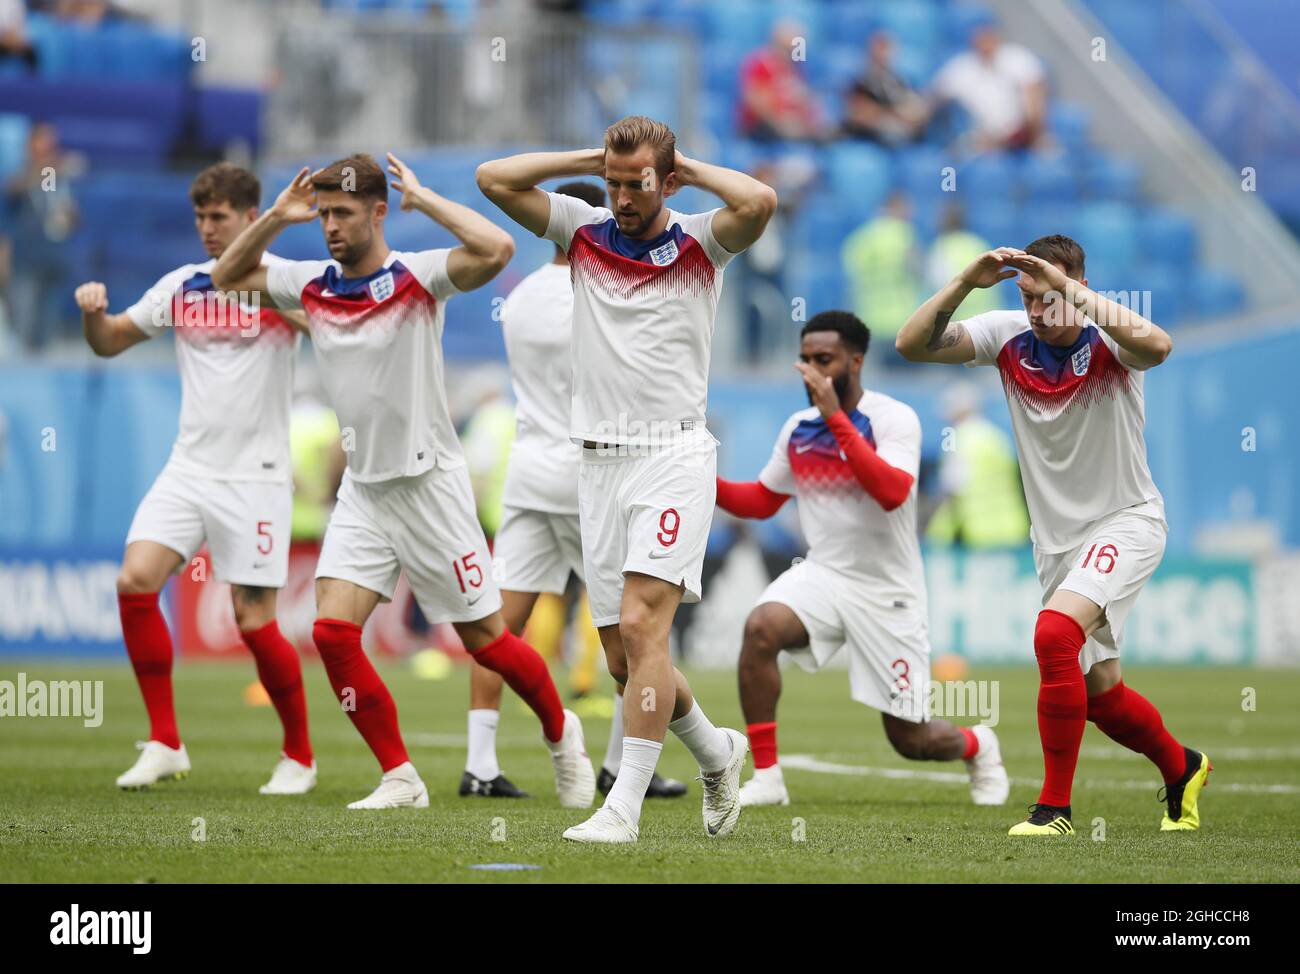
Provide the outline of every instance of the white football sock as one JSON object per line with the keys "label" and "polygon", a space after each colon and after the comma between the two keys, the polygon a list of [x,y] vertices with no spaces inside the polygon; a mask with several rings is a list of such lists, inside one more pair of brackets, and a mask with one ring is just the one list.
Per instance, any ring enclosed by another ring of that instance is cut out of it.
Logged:
{"label": "white football sock", "polygon": [[466,768],[474,777],[484,781],[492,781],[501,774],[496,751],[496,736],[500,716],[499,711],[491,709],[471,709],[468,713],[468,752]]}
{"label": "white football sock", "polygon": [[605,801],[605,806],[615,809],[634,826],[639,824],[642,805],[663,746],[661,742],[629,737],[624,739],[621,765],[616,781]]}
{"label": "white football sock", "polygon": [[729,737],[713,725],[696,702],[688,714],[669,723],[669,729],[692,753],[703,772],[710,773],[722,770],[732,757],[732,745]]}
{"label": "white football sock", "polygon": [[603,767],[616,777],[619,773],[623,750],[623,719],[624,709],[623,694],[616,694],[611,729],[605,757]]}

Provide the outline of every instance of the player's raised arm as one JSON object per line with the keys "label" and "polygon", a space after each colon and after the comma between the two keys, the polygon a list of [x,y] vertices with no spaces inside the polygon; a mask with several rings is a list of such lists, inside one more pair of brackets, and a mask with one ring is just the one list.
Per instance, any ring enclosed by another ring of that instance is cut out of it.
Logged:
{"label": "player's raised arm", "polygon": [[89,345],[98,357],[112,357],[150,337],[136,325],[126,313],[109,314],[106,285],[99,282],[86,282],[75,290],[75,300],[81,312],[83,333]]}
{"label": "player's raised arm", "polygon": [[526,153],[482,163],[476,171],[476,180],[480,190],[512,219],[536,235],[541,236],[546,232],[550,218],[550,201],[545,192],[538,188],[539,184],[551,179],[574,176],[604,176],[604,151],[602,147],[564,152]]}
{"label": "player's raised arm", "polygon": [[1002,281],[1016,276],[1018,272],[1010,263],[1010,257],[1024,252],[1013,248],[1003,247],[983,253],[914,312],[903,325],[896,337],[895,348],[905,358],[912,361],[951,364],[960,364],[974,360],[977,350],[961,322],[951,323],[953,315],[960,304],[973,289],[991,287]]}
{"label": "player's raised arm", "polygon": [[1061,269],[1038,257],[1023,253],[1011,258],[1010,263],[1022,273],[1021,288],[1039,296],[1059,294],[1105,331],[1120,347],[1119,359],[1125,365],[1136,370],[1146,370],[1162,363],[1172,351],[1172,340],[1168,333],[1134,310],[1098,294],[1081,282],[1068,277]]}
{"label": "player's raised arm", "polygon": [[307,222],[316,218],[315,192],[312,186],[310,169],[304,167],[278,196],[275,204],[244,230],[224,251],[210,273],[214,286],[222,291],[258,292],[267,304],[274,307],[275,303],[267,288],[267,272],[261,264],[263,255],[270,243],[283,229],[292,224]]}
{"label": "player's raised arm", "polygon": [[460,242],[460,246],[451,250],[447,257],[447,275],[453,285],[461,291],[473,290],[489,282],[507,265],[515,250],[513,240],[507,232],[470,208],[447,199],[420,183],[414,172],[393,154],[388,152],[388,171],[394,178],[390,185],[402,194],[401,209],[421,212],[451,232]]}
{"label": "player's raised arm", "polygon": [[[854,425],[845,411],[831,378],[805,362],[796,362],[795,366],[802,376],[813,404],[823,416],[855,478],[867,493],[887,512],[895,510],[907,500],[915,479],[912,473],[894,466],[883,458]],[[915,436],[919,443],[919,426]]]}
{"label": "player's raised arm", "polygon": [[777,207],[777,194],[769,185],[738,171],[688,158],[677,151],[675,169],[678,182],[682,185],[699,187],[721,198],[725,206],[713,217],[712,230],[714,237],[721,246],[732,253],[741,253],[759,238]]}

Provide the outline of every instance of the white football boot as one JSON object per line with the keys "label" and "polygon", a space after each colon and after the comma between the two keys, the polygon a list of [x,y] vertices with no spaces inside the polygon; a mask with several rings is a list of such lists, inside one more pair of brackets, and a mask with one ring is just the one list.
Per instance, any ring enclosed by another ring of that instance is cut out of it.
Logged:
{"label": "white football boot", "polygon": [[563,733],[559,742],[554,743],[544,740],[551,752],[558,799],[561,806],[568,808],[586,808],[591,806],[596,792],[596,778],[592,764],[585,748],[585,740],[580,719],[573,711],[566,709]]}
{"label": "white football boot", "polygon": [[378,787],[366,798],[350,803],[347,807],[351,809],[373,810],[404,807],[427,808],[429,804],[428,791],[413,765],[408,761],[384,773]]}
{"label": "white football boot", "polygon": [[638,839],[638,828],[630,823],[616,810],[608,806],[602,806],[587,820],[566,830],[562,835],[565,840],[584,843],[617,844],[635,843]]}
{"label": "white football boot", "polygon": [[779,764],[762,769],[756,769],[753,776],[742,785],[740,792],[740,803],[742,807],[761,806],[783,806],[791,804]]}
{"label": "white football boot", "polygon": [[277,764],[269,781],[259,788],[259,793],[265,795],[294,795],[307,793],[315,787],[317,779],[316,761],[308,766],[283,754]]}
{"label": "white football boot", "polygon": [[732,741],[732,755],[726,766],[720,771],[710,774],[701,774],[698,779],[703,783],[703,819],[706,832],[710,838],[718,838],[728,835],[734,830],[740,814],[742,805],[740,798],[740,776],[748,750],[748,741],[745,735],[734,729],[720,728]]}
{"label": "white football boot", "polygon": [[135,744],[142,752],[132,767],[117,778],[116,783],[119,788],[133,790],[148,788],[160,781],[181,780],[189,774],[191,767],[184,743],[177,749],[173,749],[158,741],[152,740]]}
{"label": "white football boot", "polygon": [[973,803],[982,806],[995,806],[1004,804],[1008,800],[1010,789],[1009,777],[1002,761],[998,739],[992,729],[984,725],[976,725],[972,729],[978,741],[978,750],[975,756],[965,762],[970,775],[970,791]]}

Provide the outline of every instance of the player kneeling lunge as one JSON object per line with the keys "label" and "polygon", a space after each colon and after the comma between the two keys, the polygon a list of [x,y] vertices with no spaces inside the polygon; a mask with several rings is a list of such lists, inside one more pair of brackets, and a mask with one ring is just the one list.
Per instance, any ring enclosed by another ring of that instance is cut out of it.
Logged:
{"label": "player kneeling lunge", "polygon": [[178,435],[167,464],[139,506],[128,533],[117,589],[124,641],[150,718],[150,734],[136,763],[116,780],[120,788],[135,789],[186,776],[192,766],[179,734],[173,702],[171,637],[159,606],[160,589],[207,542],[216,580],[230,583],[236,624],[284,728],[282,756],[261,794],[301,794],[316,784],[298,650],[280,634],[276,620],[277,591],[287,580],[292,496],[289,435],[293,366],[300,318],[227,298],[212,285],[214,261],[257,216],[261,185],[252,172],[223,162],[199,173],[190,189],[196,228],[209,260],[177,267],[125,311],[110,315],[105,285],[89,281],[75,291],[86,339],[97,355],[108,357],[174,327],[183,393]]}
{"label": "player kneeling lunge", "polygon": [[[1207,756],[1180,744],[1165,728],[1157,708],[1122,681],[1119,659],[1125,622],[1141,590],[1162,559],[1167,533],[1162,497],[1151,478],[1144,440],[1143,372],[1163,362],[1173,346],[1168,334],[1139,314],[1097,294],[1086,285],[1084,251],[1072,238],[1056,235],[1038,239],[1023,250],[1004,247],[984,253],[914,312],[895,339],[898,351],[913,361],[997,366],[1001,375],[1019,455],[1038,576],[1044,592],[1033,639],[1040,675],[1037,715],[1045,766],[1044,784],[1027,820],[1012,827],[1010,835],[1071,835],[1071,789],[1085,723],[1090,720],[1115,741],[1153,761],[1165,782],[1162,831],[1199,828],[1198,797],[1212,767]],[[968,293],[1017,276],[1024,310],[993,311],[953,323],[950,319]]]}
{"label": "player kneeling lunge", "polygon": [[[446,403],[441,344],[445,302],[454,295],[486,284],[505,266],[514,250],[510,236],[476,213],[423,187],[411,171],[390,154],[389,169],[405,209],[417,209],[447,229],[461,242],[457,248],[398,253],[389,249],[383,232],[389,186],[383,170],[369,156],[356,154],[310,175],[304,168],[265,215],[241,234],[212,271],[219,285],[258,292],[277,306],[305,309],[327,395],[351,441],[347,470],[325,535],[316,574],[317,619],[312,633],[336,695],[379,762],[384,776],[373,794],[348,806],[362,809],[428,805],[428,793],[406,752],[393,699],[361,647],[362,627],[380,600],[390,600],[402,569],[427,619],[451,622],[474,660],[503,676],[539,716],[553,759],[560,802],[583,808],[594,798],[594,773],[586,756],[578,717],[563,709],[544,662],[534,649],[505,629],[486,543],[477,519],[469,478]],[[293,262],[258,269],[259,256],[282,228],[318,217],[332,260]]]}
{"label": "player kneeling lunge", "polygon": [[[501,305],[500,318],[517,404],[517,431],[508,463],[503,494],[503,517],[495,538],[493,559],[502,593],[504,623],[521,637],[540,593],[564,594],[570,573],[584,579],[578,505],[578,475],[582,448],[569,440],[569,413],[572,396],[572,328],[573,294],[568,257],[557,244],[553,259],[524,278]],[[458,792],[463,796],[526,797],[500,770],[495,743],[503,681],[499,675],[476,664],[472,666],[467,761]],[[612,787],[622,759],[622,694],[617,696],[610,737],[596,788],[607,794]],[[590,182],[576,181],[559,186],[556,192],[600,207],[606,199],[603,188]],[[679,797],[687,792],[684,783],[653,775],[646,797]]]}
{"label": "player kneeling lunge", "polygon": [[1002,805],[1010,788],[994,732],[986,726],[960,727],[928,715],[929,655],[926,590],[917,534],[915,482],[919,466],[921,431],[913,409],[881,393],[862,389],[860,374],[869,343],[869,329],[849,312],[829,311],[814,316],[802,330],[799,368],[813,407],[795,413],[782,428],[770,460],[755,483],[718,482],[717,505],[737,517],[772,517],[792,495],[797,497],[800,522],[810,548],[806,558],[770,583],[747,618],[739,666],[740,696],[756,770],[740,791],[743,805],[786,805],[790,800],[777,758],[776,709],[781,690],[779,654],[788,651],[803,668],[816,671],[844,646],[850,651],[849,674],[852,699],[881,711],[887,738],[900,755],[917,760],[966,760],[976,805]]}
{"label": "player kneeling lunge", "polygon": [[[692,160],[677,153],[670,128],[635,115],[608,127],[603,148],[516,156],[480,165],[477,182],[484,193],[522,226],[564,248],[570,262],[574,301],[573,322],[574,384],[570,436],[583,446],[578,493],[584,563],[593,620],[599,630],[611,672],[625,687],[623,758],[617,778],[603,806],[589,820],[564,832],[565,839],[586,842],[636,842],[641,808],[668,729],[682,740],[702,768],[704,826],[711,838],[732,832],[740,813],[739,778],[748,746],[742,733],[713,726],[670,661],[668,633],[679,602],[700,599],[702,566],[714,501],[717,444],[705,426],[709,350],[724,268],[730,259],[758,239],[777,204],[774,191],[744,174]],[[540,190],[537,185],[555,177],[602,175],[611,208]],[[723,207],[689,215],[668,209],[663,201],[682,185],[695,185],[722,198]]]}

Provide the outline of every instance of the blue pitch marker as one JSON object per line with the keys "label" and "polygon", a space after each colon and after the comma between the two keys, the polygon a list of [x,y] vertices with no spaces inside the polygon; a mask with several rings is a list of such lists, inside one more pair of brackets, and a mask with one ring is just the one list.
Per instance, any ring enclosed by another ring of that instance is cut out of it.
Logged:
{"label": "blue pitch marker", "polygon": [[540,870],[542,867],[538,865],[517,863],[485,863],[471,865],[469,868],[473,870],[488,871],[521,871]]}

